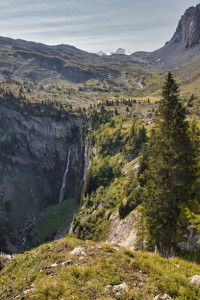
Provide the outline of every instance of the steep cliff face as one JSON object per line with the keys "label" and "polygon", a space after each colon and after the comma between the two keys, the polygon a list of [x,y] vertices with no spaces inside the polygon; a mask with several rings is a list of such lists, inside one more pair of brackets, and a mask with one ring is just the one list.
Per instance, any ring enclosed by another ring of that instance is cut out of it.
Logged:
{"label": "steep cliff face", "polygon": [[[12,107],[4,104],[0,104],[0,241],[0,250],[5,250],[13,252],[20,250],[23,245],[25,237],[25,233],[24,228],[29,227],[33,224],[39,214],[48,207],[59,202],[59,197],[68,158],[70,159],[69,163],[69,168],[64,195],[63,199],[72,198],[78,200],[80,193],[84,171],[84,149],[80,141],[79,130],[85,121],[78,116],[68,116],[68,119],[64,118],[59,121],[50,117],[38,117],[29,114],[15,111]],[[70,158],[68,157],[69,150],[70,146]]]}
{"label": "steep cliff face", "polygon": [[171,40],[171,42],[175,43],[179,43],[183,44],[186,48],[190,48],[196,46],[198,46],[200,42],[200,5],[195,6],[197,7],[190,7],[181,18],[175,33]]}
{"label": "steep cliff face", "polygon": [[188,9],[186,11],[179,21],[177,28],[173,36],[170,41],[166,43],[163,47],[155,51],[150,54],[149,59],[156,64],[163,67],[164,70],[172,69],[178,67],[182,64],[188,63],[200,57],[200,4],[195,7],[191,7]]}

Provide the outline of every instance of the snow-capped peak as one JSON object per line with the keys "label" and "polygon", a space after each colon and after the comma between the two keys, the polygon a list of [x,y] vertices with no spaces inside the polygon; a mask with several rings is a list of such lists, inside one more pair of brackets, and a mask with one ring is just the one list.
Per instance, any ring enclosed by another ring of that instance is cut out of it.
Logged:
{"label": "snow-capped peak", "polygon": [[108,54],[102,51],[98,51],[100,52],[96,53],[97,55],[102,56],[107,56]]}
{"label": "snow-capped peak", "polygon": [[118,49],[112,52],[111,53],[111,54],[118,55],[131,55],[131,52],[128,51],[122,48],[118,48]]}
{"label": "snow-capped peak", "polygon": [[96,54],[100,56],[116,55],[131,55],[131,52],[128,51],[122,48],[118,48],[118,49],[109,53],[106,53],[102,51],[100,51],[97,53]]}

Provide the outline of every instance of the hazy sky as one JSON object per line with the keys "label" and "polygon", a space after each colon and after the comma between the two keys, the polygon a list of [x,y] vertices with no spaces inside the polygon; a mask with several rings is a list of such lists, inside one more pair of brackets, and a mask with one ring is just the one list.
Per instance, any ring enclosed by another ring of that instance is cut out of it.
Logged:
{"label": "hazy sky", "polygon": [[151,51],[159,48],[172,37],[181,16],[188,7],[198,5],[200,1],[190,0],[0,0],[0,35],[6,37],[17,38],[50,44],[69,44],[90,52],[97,52],[101,50],[108,52],[120,47],[124,48],[132,52],[140,50]]}

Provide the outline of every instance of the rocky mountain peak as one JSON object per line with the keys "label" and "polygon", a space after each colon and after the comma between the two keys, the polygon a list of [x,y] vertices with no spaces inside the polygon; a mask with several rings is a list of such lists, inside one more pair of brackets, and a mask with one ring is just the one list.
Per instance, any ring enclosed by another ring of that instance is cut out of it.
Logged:
{"label": "rocky mountain peak", "polygon": [[151,61],[155,64],[159,66],[165,71],[169,70],[173,70],[173,69],[192,62],[196,59],[200,58],[200,3],[195,7],[191,7],[186,10],[184,14],[181,18],[178,24],[176,31],[170,41],[166,43],[163,47],[151,53],[148,58]]}
{"label": "rocky mountain peak", "polygon": [[171,42],[175,43],[179,43],[184,44],[186,48],[190,48],[196,46],[200,44],[200,4],[199,4],[195,7],[191,7],[188,9],[186,11],[179,21],[178,26],[174,35],[171,40]]}

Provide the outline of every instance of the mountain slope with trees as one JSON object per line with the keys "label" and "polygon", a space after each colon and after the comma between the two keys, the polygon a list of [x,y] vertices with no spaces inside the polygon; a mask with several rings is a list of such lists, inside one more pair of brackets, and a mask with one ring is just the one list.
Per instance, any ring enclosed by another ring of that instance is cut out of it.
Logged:
{"label": "mountain slope with trees", "polygon": [[175,243],[178,227],[177,220],[182,208],[188,205],[194,200],[194,196],[197,188],[195,181],[197,177],[197,168],[198,150],[197,145],[192,142],[194,138],[189,131],[189,125],[185,118],[185,111],[180,101],[178,87],[169,71],[168,76],[163,88],[162,96],[155,122],[155,127],[152,132],[147,151],[147,158],[145,175],[146,185],[143,193],[144,205],[143,203],[144,210],[143,211],[152,242],[158,249],[162,253],[166,256],[171,255]]}

